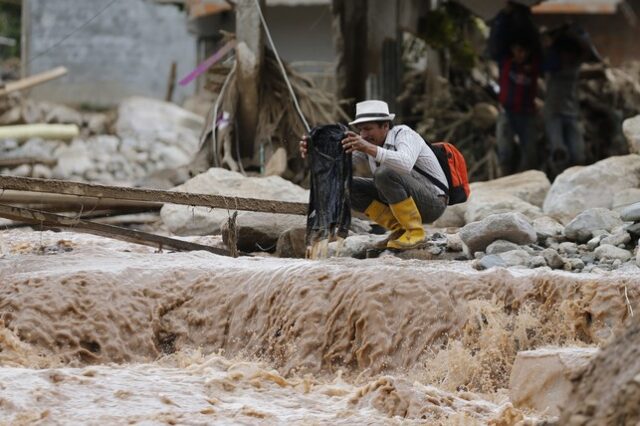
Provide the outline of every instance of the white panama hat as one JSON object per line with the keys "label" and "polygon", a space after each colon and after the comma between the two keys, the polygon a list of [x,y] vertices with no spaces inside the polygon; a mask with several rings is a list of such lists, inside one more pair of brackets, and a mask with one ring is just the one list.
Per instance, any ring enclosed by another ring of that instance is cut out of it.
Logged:
{"label": "white panama hat", "polygon": [[349,123],[349,125],[353,125],[365,122],[380,121],[390,121],[395,118],[395,114],[390,114],[387,103],[383,101],[375,100],[370,100],[357,103],[355,120]]}

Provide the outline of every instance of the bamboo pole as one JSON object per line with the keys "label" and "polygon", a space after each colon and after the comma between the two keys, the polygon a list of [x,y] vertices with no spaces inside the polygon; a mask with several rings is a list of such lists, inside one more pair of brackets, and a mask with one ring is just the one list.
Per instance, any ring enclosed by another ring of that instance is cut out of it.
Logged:
{"label": "bamboo pole", "polygon": [[61,77],[67,74],[68,70],[64,67],[58,67],[51,70],[12,82],[6,84],[4,87],[0,88],[0,96],[5,96],[10,93],[16,91],[27,89]]}
{"label": "bamboo pole", "polygon": [[85,211],[97,209],[130,208],[153,208],[158,209],[162,207],[162,203],[152,202],[146,202],[108,198],[109,197],[102,198],[79,196],[51,193],[34,192],[7,190],[2,190],[0,193],[0,203],[11,204],[26,204],[37,205],[35,204],[68,208],[69,206],[74,210],[81,208]]}
{"label": "bamboo pole", "polygon": [[112,186],[66,181],[8,176],[0,176],[0,189],[72,195],[85,197],[106,198],[125,200],[175,204],[258,212],[302,215],[306,215],[308,207],[306,203],[280,201],[207,194],[197,194],[173,191],[169,191]]}
{"label": "bamboo pole", "polygon": [[208,251],[215,254],[229,256],[228,252],[222,249],[156,235],[135,230],[97,223],[81,219],[67,217],[35,210],[16,207],[0,204],[0,217],[20,222],[26,222],[34,224],[40,224],[45,227],[63,228],[71,231],[91,234],[137,244],[155,247],[160,249],[166,248],[181,251]]}
{"label": "bamboo pole", "polygon": [[0,126],[0,139],[5,139],[26,140],[30,138],[39,137],[44,139],[67,140],[72,139],[79,135],[79,129],[77,125],[73,124],[30,124],[26,125]]}

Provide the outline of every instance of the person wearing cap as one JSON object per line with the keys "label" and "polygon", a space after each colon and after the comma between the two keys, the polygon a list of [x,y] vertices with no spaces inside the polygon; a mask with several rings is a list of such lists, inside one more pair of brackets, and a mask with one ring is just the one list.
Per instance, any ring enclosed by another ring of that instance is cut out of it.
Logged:
{"label": "person wearing cap", "polygon": [[[424,174],[426,173],[435,178],[448,188],[447,179],[433,151],[425,142],[420,135],[406,125],[393,125],[394,114],[390,114],[387,103],[377,100],[370,100],[357,103],[355,120],[348,124],[358,129],[358,133],[348,132],[342,142],[343,147],[347,153],[352,153],[353,163],[361,162],[368,164],[374,178],[354,177],[351,192],[352,208],[363,213],[369,218],[391,232],[388,238],[377,244],[377,248],[410,249],[423,246],[426,235],[422,223],[431,223],[443,214],[448,202],[445,192],[433,184]],[[302,157],[307,157],[307,140],[304,136],[299,145]]]}

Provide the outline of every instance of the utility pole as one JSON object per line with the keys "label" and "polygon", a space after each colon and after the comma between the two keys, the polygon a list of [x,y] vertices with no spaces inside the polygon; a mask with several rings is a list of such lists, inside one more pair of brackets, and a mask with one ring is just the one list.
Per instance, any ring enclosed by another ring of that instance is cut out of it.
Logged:
{"label": "utility pole", "polygon": [[[259,12],[254,0],[236,0],[236,35],[238,43],[236,47],[237,69],[237,77],[236,82],[239,99],[237,115],[241,157],[253,157],[255,150],[256,133],[258,122],[260,77],[264,60],[264,32],[261,24]],[[265,11],[265,0],[260,0],[260,7]]]}

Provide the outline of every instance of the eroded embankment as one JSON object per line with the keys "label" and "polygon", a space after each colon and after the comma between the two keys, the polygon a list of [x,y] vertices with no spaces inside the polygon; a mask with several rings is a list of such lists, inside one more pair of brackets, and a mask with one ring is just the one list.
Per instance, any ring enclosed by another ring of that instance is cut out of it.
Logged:
{"label": "eroded embankment", "polygon": [[339,368],[354,374],[420,369],[424,379],[453,389],[463,387],[476,390],[491,390],[505,385],[516,351],[550,344],[581,343],[589,344],[605,342],[627,320],[628,312],[624,289],[635,310],[640,294],[640,276],[597,276],[497,270],[479,273],[462,264],[390,260],[334,260],[318,262],[271,259],[229,259],[205,253],[174,254],[130,253],[89,246],[54,256],[10,255],[0,260],[0,312],[5,328],[0,339],[0,362],[34,366],[61,364],[75,366],[95,363],[149,361],[161,355],[198,347],[206,353],[223,350],[226,355],[265,360],[286,375],[294,372],[335,373]]}

